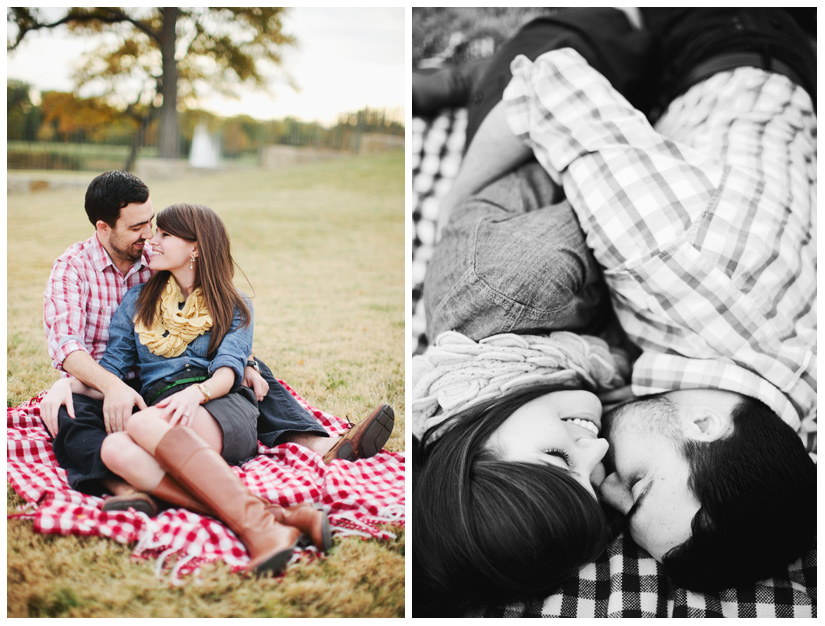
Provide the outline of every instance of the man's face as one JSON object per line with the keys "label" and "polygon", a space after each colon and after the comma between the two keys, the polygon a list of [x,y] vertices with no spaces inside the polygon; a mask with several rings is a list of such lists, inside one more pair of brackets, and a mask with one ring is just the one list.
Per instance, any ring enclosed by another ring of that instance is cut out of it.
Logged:
{"label": "man's face", "polygon": [[[152,237],[152,221],[154,214],[151,199],[147,199],[147,202],[141,204],[131,203],[122,208],[114,229],[107,225],[98,227],[98,232],[101,242],[115,261],[127,261],[132,263],[141,259],[145,242]],[[99,225],[104,223],[98,221]]]}
{"label": "man's face", "polygon": [[[715,390],[687,390],[672,392],[629,403],[618,407],[603,417],[603,434],[611,445],[605,460],[608,475],[600,487],[600,494],[605,501],[625,515],[630,533],[634,541],[658,561],[671,549],[686,541],[691,536],[691,522],[701,505],[688,486],[690,475],[689,461],[681,453],[681,444],[687,439],[709,441],[729,433],[731,428],[730,413],[737,400],[735,395]],[[708,418],[708,410],[716,417]]]}

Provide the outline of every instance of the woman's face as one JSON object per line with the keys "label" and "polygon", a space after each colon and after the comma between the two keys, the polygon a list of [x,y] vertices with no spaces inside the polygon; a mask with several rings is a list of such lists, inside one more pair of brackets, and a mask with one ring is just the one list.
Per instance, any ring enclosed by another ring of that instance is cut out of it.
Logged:
{"label": "woman's face", "polygon": [[191,262],[191,256],[196,248],[196,243],[185,240],[158,228],[157,232],[148,242],[152,251],[150,258],[150,268],[155,271],[168,270],[174,272],[188,269]]}
{"label": "woman's face", "polygon": [[601,461],[608,448],[607,440],[598,437],[601,421],[602,406],[598,398],[590,392],[579,390],[562,390],[548,393],[525,404],[513,413],[491,436],[485,447],[495,453],[500,460],[548,463],[566,470],[596,498],[593,484],[598,485],[604,480],[605,471]]}

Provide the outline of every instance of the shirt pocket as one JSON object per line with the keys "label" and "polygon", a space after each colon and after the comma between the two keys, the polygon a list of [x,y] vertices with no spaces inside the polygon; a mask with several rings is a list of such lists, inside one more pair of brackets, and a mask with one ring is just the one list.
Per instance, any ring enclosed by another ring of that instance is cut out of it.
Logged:
{"label": "shirt pocket", "polygon": [[94,308],[87,308],[86,312],[85,335],[87,342],[94,344],[97,342],[102,342],[101,351],[105,349],[105,345],[109,337],[109,328],[112,317],[117,309],[117,306],[98,306]]}

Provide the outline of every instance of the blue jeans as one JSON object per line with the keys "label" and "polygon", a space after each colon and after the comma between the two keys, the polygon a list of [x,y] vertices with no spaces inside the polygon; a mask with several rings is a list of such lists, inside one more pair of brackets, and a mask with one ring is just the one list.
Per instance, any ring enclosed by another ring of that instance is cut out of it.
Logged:
{"label": "blue jeans", "polygon": [[427,314],[427,332],[432,342],[444,330],[455,330],[477,340],[500,332],[537,333],[562,329],[583,332],[593,332],[607,322],[610,309],[601,271],[587,246],[577,218],[571,206],[560,198],[560,191],[536,162],[531,162],[493,183],[454,211],[428,264],[424,288],[424,301]]}

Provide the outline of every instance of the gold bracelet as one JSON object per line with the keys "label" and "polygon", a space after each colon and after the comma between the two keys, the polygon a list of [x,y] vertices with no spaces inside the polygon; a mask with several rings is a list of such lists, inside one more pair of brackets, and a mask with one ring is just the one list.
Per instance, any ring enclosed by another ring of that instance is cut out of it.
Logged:
{"label": "gold bracelet", "polygon": [[207,402],[211,400],[211,393],[206,385],[202,383],[197,384],[198,389],[199,388],[203,395],[205,399],[204,401]]}

